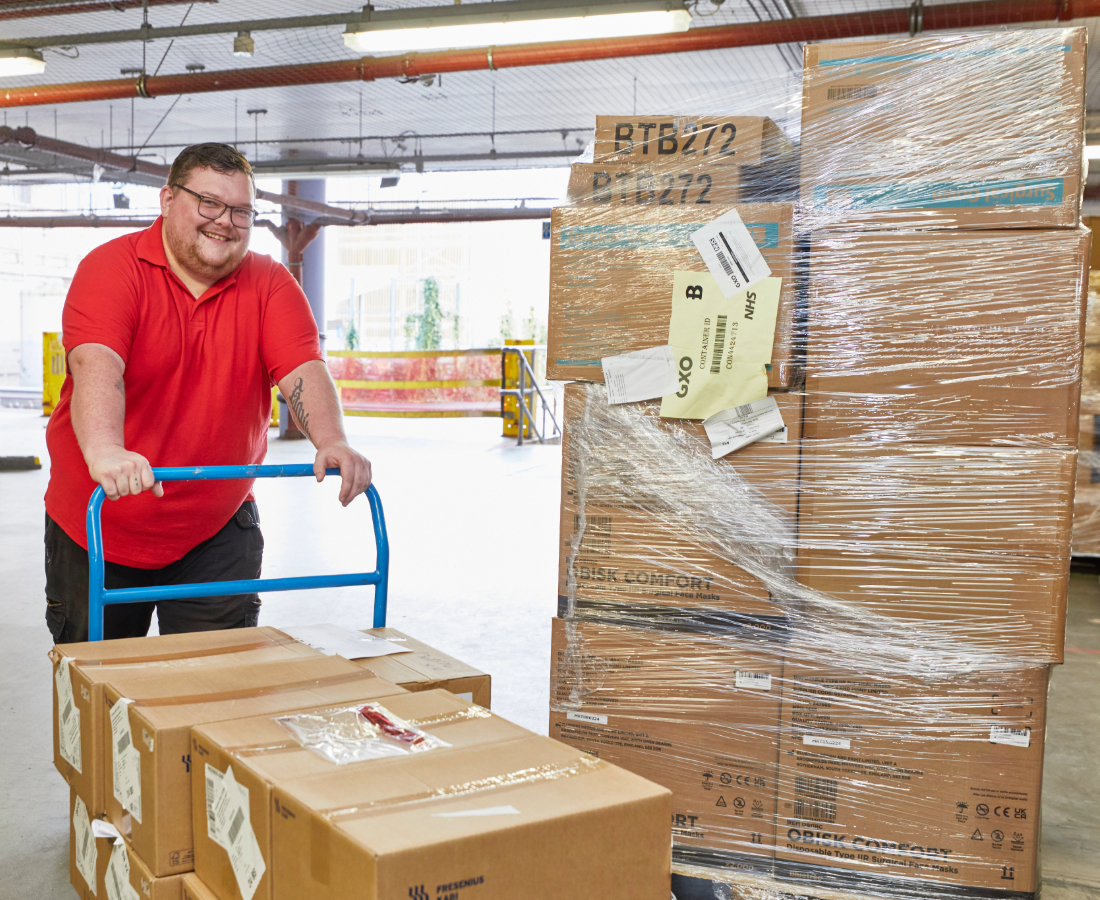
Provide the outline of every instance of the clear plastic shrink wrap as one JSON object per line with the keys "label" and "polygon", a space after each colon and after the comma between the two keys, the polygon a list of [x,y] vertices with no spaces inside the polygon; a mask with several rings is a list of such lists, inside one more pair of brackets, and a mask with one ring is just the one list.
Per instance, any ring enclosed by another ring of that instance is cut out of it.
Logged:
{"label": "clear plastic shrink wrap", "polygon": [[[1090,480],[1093,420],[1100,412],[1081,391],[1090,234],[1080,226],[1085,31],[1063,28],[810,45],[805,49],[800,146],[787,147],[775,130],[790,103],[777,86],[773,119],[688,115],[599,117],[592,161],[573,167],[569,204],[553,214],[548,376],[566,381],[557,620],[553,630],[550,735],[671,788],[674,892],[679,900],[719,897],[1033,898],[1039,891],[1039,818],[1048,674],[1062,659],[1075,488]],[[684,353],[693,378],[723,359],[724,322],[686,351],[669,333],[691,296],[675,296],[676,272],[707,273],[691,233],[735,208],[781,287],[766,386],[786,429],[715,459],[701,420],[661,415],[662,400],[609,404],[601,359],[667,344]],[[710,107],[730,111],[737,101],[715,96]]]}

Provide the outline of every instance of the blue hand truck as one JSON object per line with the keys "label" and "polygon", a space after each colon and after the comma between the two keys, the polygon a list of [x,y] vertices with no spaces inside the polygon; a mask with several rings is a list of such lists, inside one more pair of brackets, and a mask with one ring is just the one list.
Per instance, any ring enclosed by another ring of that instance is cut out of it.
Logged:
{"label": "blue hand truck", "polygon": [[[86,519],[89,565],[89,641],[103,640],[104,608],[109,604],[192,598],[270,591],[280,591],[364,585],[373,585],[375,590],[373,628],[384,627],[386,622],[389,559],[389,546],[383,510],[377,490],[372,483],[365,492],[369,501],[377,550],[375,571],[366,573],[226,581],[170,585],[148,588],[106,589],[101,518],[101,509],[106,497],[103,487],[97,486],[90,499]],[[153,468],[153,475],[160,482],[313,476],[313,467],[308,464],[267,465]],[[326,475],[340,475],[339,468],[326,469]]]}

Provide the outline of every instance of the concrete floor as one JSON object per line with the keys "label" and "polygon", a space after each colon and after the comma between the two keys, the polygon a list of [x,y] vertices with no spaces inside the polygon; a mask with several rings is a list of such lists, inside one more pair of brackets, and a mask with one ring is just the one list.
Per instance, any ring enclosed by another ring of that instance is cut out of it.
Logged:
{"label": "concrete floor", "polygon": [[[492,674],[495,711],[544,735],[547,720],[550,619],[556,608],[556,551],[560,447],[518,446],[499,437],[500,420],[346,420],[353,443],[373,460],[376,483],[384,502],[392,545],[390,623]],[[0,633],[0,900],[68,900],[68,790],[52,765],[49,636],[43,620],[42,499],[49,467],[37,472],[0,473],[0,575],[7,626]],[[1100,899],[1100,749],[1100,582],[1096,575],[1075,575],[1071,584],[1067,663],[1056,669],[1051,690],[1043,812],[1044,900]],[[266,543],[265,576],[352,571],[372,566],[369,512],[361,500],[345,511],[335,502],[336,484],[302,481],[260,482],[258,494]],[[369,626],[369,591],[348,589],[267,595],[260,624],[333,622],[356,627]],[[44,420],[33,411],[0,409],[0,455],[45,455]],[[273,442],[268,462],[310,462],[313,456],[307,444]]]}

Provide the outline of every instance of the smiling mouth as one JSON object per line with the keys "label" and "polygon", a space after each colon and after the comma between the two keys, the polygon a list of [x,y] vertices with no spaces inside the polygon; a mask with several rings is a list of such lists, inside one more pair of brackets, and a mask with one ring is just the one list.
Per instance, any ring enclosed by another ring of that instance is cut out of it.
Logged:
{"label": "smiling mouth", "polygon": [[205,236],[211,239],[221,242],[227,242],[231,239],[226,236],[216,234],[208,231],[202,230],[201,233]]}

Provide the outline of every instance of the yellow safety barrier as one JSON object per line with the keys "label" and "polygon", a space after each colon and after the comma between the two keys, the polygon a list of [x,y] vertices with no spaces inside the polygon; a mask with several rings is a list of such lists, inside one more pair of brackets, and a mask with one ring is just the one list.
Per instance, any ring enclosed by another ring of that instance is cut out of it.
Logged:
{"label": "yellow safety barrier", "polygon": [[65,352],[61,339],[61,332],[43,332],[43,415],[47,417],[51,415],[59,402],[63,383],[67,374]]}
{"label": "yellow safety barrier", "polygon": [[[503,396],[503,437],[517,437],[519,429],[519,400],[512,396]],[[509,354],[504,357],[503,370],[503,387],[514,389],[519,388],[519,358],[514,354]],[[535,344],[535,340],[506,340],[506,346],[526,346]],[[529,407],[533,419],[538,403],[537,394],[531,394]],[[532,436],[532,421],[528,418],[524,434],[525,439]],[[533,365],[533,353],[524,352],[529,365]],[[533,386],[528,384],[528,389]]]}

